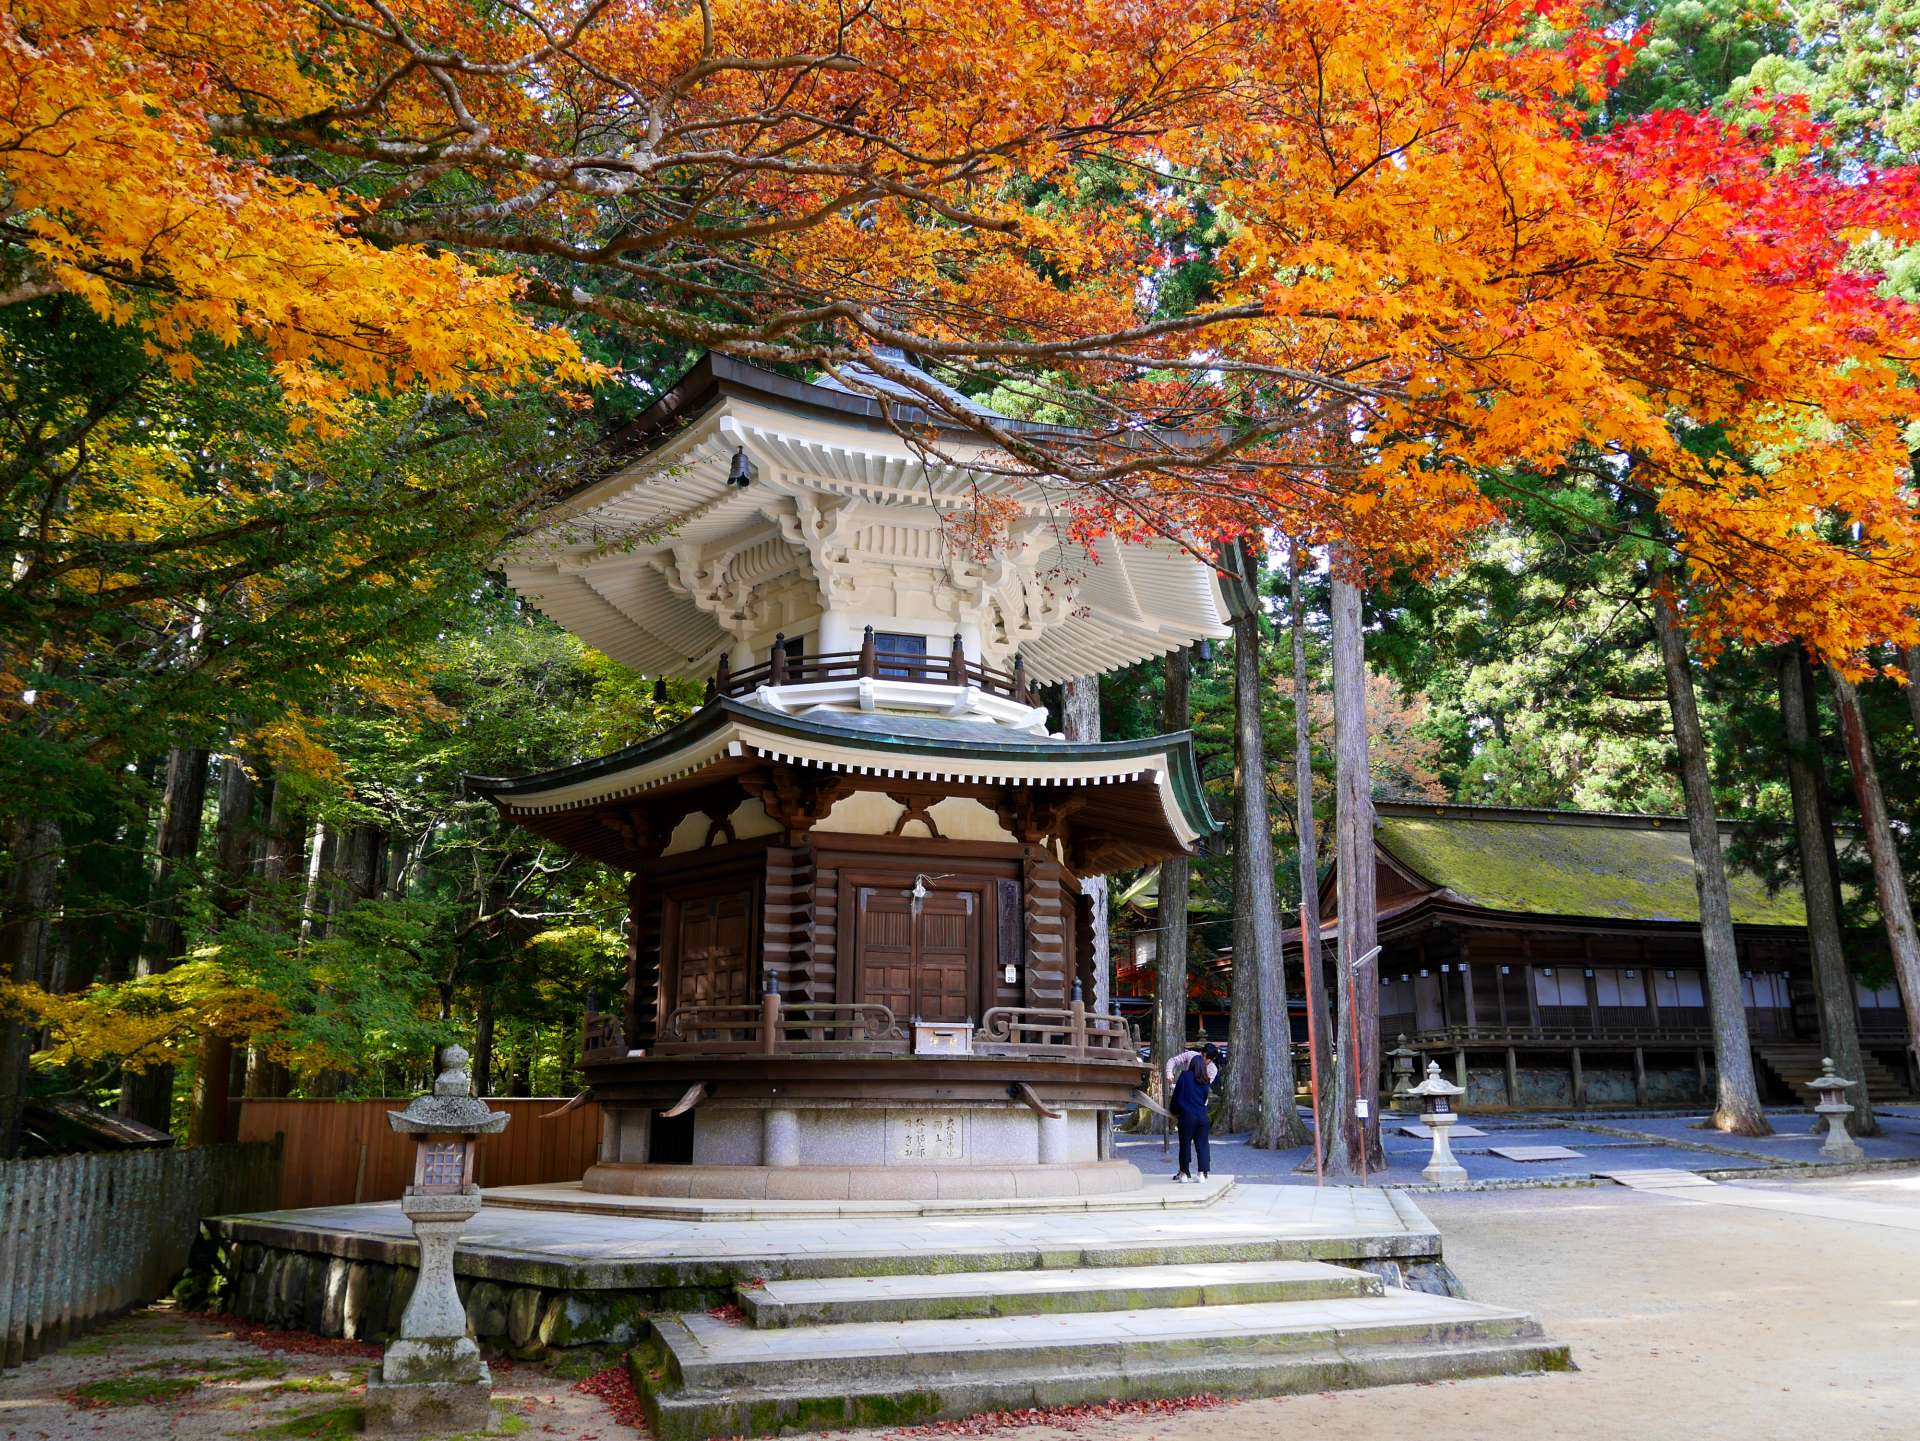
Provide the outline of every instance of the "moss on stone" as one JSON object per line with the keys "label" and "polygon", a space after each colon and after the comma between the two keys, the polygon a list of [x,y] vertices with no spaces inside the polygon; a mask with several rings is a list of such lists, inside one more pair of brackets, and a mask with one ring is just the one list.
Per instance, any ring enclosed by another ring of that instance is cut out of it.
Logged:
{"label": "moss on stone", "polygon": [[174,1376],[136,1373],[83,1384],[68,1394],[75,1402],[88,1407],[110,1407],[156,1405],[176,1400],[198,1389],[206,1379],[198,1375]]}
{"label": "moss on stone", "polygon": [[364,1407],[357,1405],[340,1405],[295,1414],[256,1433],[260,1436],[297,1438],[301,1441],[342,1441],[360,1434],[364,1425]]}

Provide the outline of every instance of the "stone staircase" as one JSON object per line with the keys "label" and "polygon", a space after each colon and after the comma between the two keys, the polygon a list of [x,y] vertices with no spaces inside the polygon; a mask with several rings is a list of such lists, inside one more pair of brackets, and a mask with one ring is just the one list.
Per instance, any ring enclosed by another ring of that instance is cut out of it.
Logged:
{"label": "stone staircase", "polygon": [[[1822,1055],[1821,1047],[1816,1042],[1763,1041],[1756,1044],[1755,1050],[1766,1067],[1797,1096],[1810,1105],[1817,1099],[1807,1084],[1820,1074]],[[1892,1070],[1870,1056],[1865,1056],[1863,1068],[1869,1097],[1875,1105],[1891,1104],[1912,1099],[1911,1094],[1901,1080]]]}
{"label": "stone staircase", "polygon": [[1376,1271],[1285,1254],[1296,1247],[1279,1240],[1220,1259],[1144,1257],[1132,1246],[1109,1255],[1068,1250],[1021,1270],[928,1270],[903,1274],[822,1274],[739,1285],[738,1316],[702,1312],[659,1317],[632,1359],[635,1383],[660,1441],[913,1424],[992,1411],[1193,1395],[1260,1396],[1567,1368],[1569,1354],[1524,1313],[1388,1284]]}

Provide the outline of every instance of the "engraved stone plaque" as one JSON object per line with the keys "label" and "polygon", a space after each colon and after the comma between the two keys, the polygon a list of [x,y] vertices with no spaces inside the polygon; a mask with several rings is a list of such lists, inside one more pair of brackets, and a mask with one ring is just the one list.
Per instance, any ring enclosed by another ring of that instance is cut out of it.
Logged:
{"label": "engraved stone plaque", "polygon": [[888,1162],[892,1164],[920,1164],[959,1161],[966,1158],[964,1114],[957,1112],[889,1112]]}

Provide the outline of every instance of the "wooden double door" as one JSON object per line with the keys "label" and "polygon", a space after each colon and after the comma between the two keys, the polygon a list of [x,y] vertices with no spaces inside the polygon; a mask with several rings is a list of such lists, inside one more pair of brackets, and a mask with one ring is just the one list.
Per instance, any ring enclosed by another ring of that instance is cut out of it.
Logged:
{"label": "wooden double door", "polygon": [[994,882],[987,879],[958,881],[946,879],[930,882],[925,897],[915,902],[912,880],[893,874],[842,876],[842,912],[849,918],[848,943],[842,951],[840,1000],[885,1004],[903,1024],[912,1020],[976,1023],[982,1015],[983,973],[994,931]]}

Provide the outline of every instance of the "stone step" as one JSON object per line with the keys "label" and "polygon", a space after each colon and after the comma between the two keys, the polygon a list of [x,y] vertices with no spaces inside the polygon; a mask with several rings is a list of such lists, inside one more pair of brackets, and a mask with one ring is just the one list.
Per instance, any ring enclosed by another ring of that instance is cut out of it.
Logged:
{"label": "stone step", "polygon": [[1377,1296],[1087,1314],[860,1323],[763,1331],[725,1323],[704,1314],[658,1318],[651,1341],[633,1354],[633,1376],[659,1441],[705,1441],[714,1437],[918,1423],[991,1411],[1203,1394],[1251,1396],[1561,1369],[1571,1365],[1564,1347],[1541,1337],[1537,1323],[1521,1312],[1396,1288]]}
{"label": "stone step", "polygon": [[[1780,1080],[1800,1092],[1810,1101],[1815,1097],[1807,1083],[1820,1074],[1823,1054],[1819,1045],[1765,1043],[1755,1047],[1761,1058]],[[1907,1099],[1910,1093],[1899,1077],[1890,1069],[1870,1056],[1865,1056],[1861,1065],[1869,1098],[1877,1104]]]}
{"label": "stone step", "polygon": [[1371,1273],[1319,1261],[1280,1260],[1274,1261],[1075,1268],[1014,1272],[962,1272],[930,1275],[841,1277],[812,1280],[778,1280],[738,1287],[739,1304],[755,1329],[871,1322],[1137,1310],[1309,1300],[1382,1294],[1382,1282]]}

